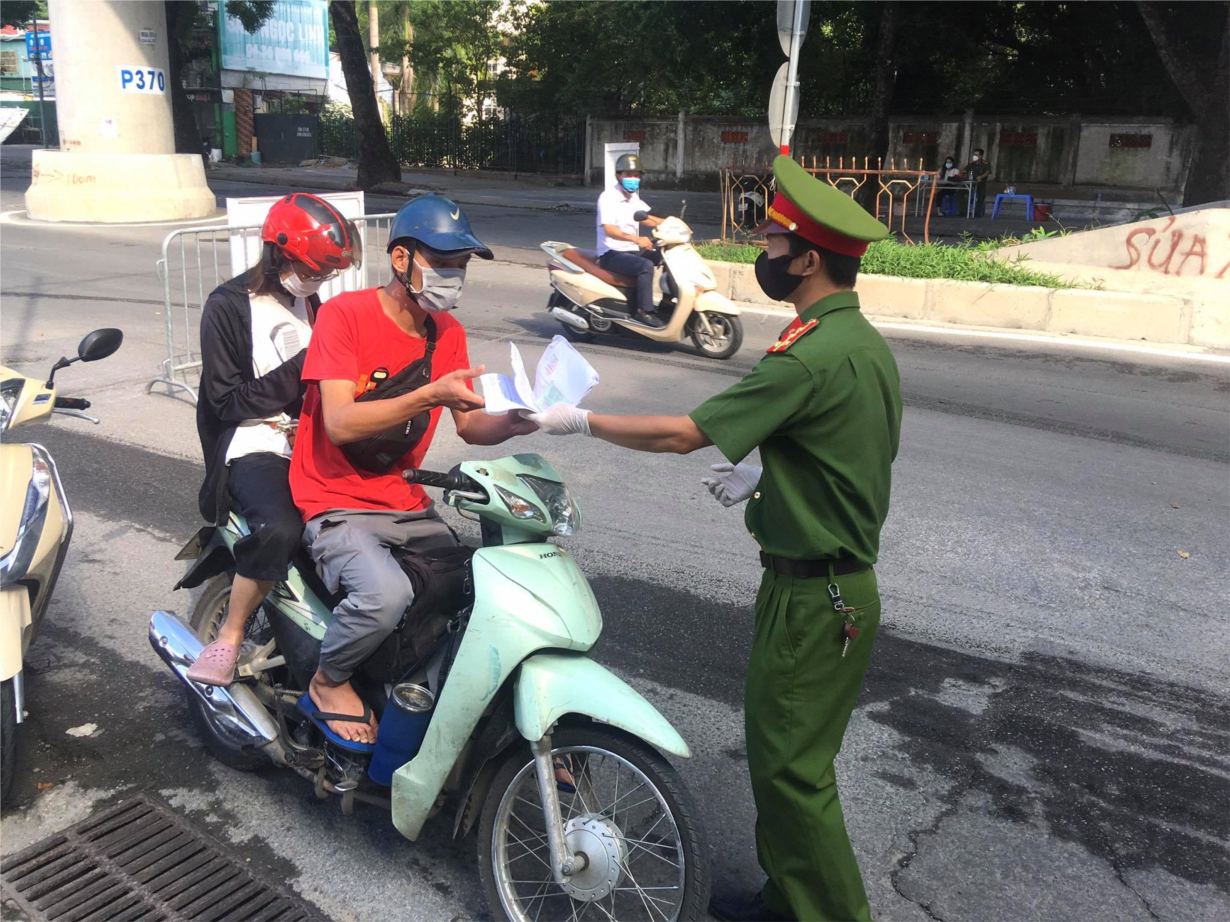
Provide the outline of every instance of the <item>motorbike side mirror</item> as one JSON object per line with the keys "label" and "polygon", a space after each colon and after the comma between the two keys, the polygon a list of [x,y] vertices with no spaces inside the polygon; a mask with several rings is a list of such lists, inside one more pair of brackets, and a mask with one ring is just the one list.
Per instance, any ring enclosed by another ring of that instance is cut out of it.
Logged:
{"label": "motorbike side mirror", "polygon": [[62,356],[53,366],[46,384],[47,389],[54,385],[55,373],[59,370],[65,368],[78,361],[92,362],[108,357],[116,352],[122,343],[123,335],[121,330],[113,328],[103,328],[92,332],[85,337],[79,345],[77,358],[71,359]]}
{"label": "motorbike side mirror", "polygon": [[641,210],[634,213],[633,217],[638,223],[642,222],[648,218],[651,212],[645,210]]}
{"label": "motorbike side mirror", "polygon": [[78,356],[81,361],[90,362],[104,359],[115,353],[121,346],[123,339],[123,334],[121,330],[113,328],[104,328],[93,331],[83,338],[78,349]]}

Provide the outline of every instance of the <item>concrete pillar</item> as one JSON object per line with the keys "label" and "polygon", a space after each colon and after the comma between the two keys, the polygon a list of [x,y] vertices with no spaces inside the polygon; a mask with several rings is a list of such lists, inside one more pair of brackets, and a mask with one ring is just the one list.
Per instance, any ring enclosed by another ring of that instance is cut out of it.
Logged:
{"label": "concrete pillar", "polygon": [[592,185],[591,176],[593,157],[593,127],[592,116],[586,115],[585,134],[584,172],[583,183],[584,187]]}
{"label": "concrete pillar", "polygon": [[682,182],[684,171],[684,164],[686,137],[686,111],[681,109],[678,114],[677,142],[676,159],[676,181],[678,185]]}
{"label": "concrete pillar", "polygon": [[255,135],[254,122],[254,103],[253,94],[250,89],[242,89],[236,88],[233,92],[233,101],[236,120],[236,131],[238,154],[244,160],[248,159],[253,149],[253,139]]}
{"label": "concrete pillar", "polygon": [[55,59],[60,149],[33,152],[32,183],[25,196],[28,215],[35,220],[113,223],[190,219],[212,215],[217,200],[207,186],[200,154],[176,154],[167,73],[168,67],[167,32],[163,4],[128,0],[82,3],[71,0],[48,0]]}

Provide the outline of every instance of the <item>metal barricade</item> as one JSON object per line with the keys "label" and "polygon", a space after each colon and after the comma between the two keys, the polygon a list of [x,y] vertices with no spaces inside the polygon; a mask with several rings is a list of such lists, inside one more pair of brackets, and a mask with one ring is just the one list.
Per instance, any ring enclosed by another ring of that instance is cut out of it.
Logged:
{"label": "metal barricade", "polygon": [[[157,271],[164,288],[164,315],[167,357],[162,364],[162,373],[147,382],[146,393],[152,393],[155,386],[164,384],[167,397],[184,391],[195,406],[201,363],[198,334],[202,308],[213,290],[236,274],[232,268],[232,254],[237,246],[242,254],[255,240],[259,246],[260,225],[242,227],[206,226],[175,230],[164,239]],[[365,249],[361,268],[344,273],[321,288],[320,295],[324,300],[340,292],[385,285],[392,275],[386,251],[393,212],[353,219]]]}
{"label": "metal barricade", "polygon": [[[920,161],[916,170],[890,161],[887,170],[879,160],[873,169],[868,158],[864,158],[860,167],[855,157],[847,167],[842,157],[835,167],[827,157],[822,167],[814,156],[809,167],[806,157],[799,156],[798,161],[809,173],[856,198],[865,185],[874,179],[876,218],[885,222],[890,231],[896,229],[907,242],[913,243],[904,226],[911,196],[928,197],[923,227],[923,242],[929,242],[929,223],[934,201],[936,172],[923,169]],[[719,172],[723,204],[721,241],[746,242],[765,218],[775,188],[771,166],[727,166]]]}

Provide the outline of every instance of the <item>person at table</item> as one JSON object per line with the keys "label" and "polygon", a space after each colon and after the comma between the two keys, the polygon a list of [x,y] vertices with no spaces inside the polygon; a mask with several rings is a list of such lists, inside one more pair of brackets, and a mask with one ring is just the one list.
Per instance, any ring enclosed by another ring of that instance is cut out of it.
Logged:
{"label": "person at table", "polygon": [[975,217],[984,217],[987,183],[993,176],[993,167],[986,159],[984,149],[974,149],[970,161],[964,168],[965,180],[975,181]]}
{"label": "person at table", "polygon": [[[944,163],[937,175],[938,183],[956,182],[962,177],[962,171],[955,165],[956,155],[951,155],[946,158]],[[941,215],[950,215],[956,213],[956,195],[954,190],[941,190],[939,197],[939,211]]]}

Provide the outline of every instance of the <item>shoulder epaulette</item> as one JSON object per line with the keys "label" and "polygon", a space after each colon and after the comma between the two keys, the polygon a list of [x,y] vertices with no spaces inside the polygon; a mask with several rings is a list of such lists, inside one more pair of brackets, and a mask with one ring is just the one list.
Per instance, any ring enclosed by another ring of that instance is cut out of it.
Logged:
{"label": "shoulder epaulette", "polygon": [[766,350],[767,354],[771,354],[784,352],[792,345],[816,327],[819,323],[819,319],[813,319],[799,326],[787,329],[780,339]]}

